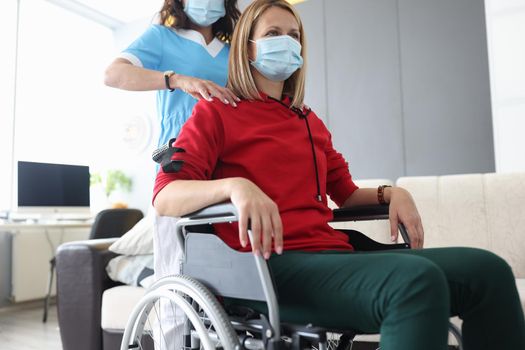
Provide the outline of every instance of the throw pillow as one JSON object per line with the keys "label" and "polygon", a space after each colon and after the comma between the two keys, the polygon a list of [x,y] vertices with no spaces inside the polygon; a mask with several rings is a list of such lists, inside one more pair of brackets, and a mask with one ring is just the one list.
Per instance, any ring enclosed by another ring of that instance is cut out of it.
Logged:
{"label": "throw pillow", "polygon": [[153,281],[153,254],[148,254],[146,255],[141,255],[129,256],[121,255],[111,259],[106,267],[107,274],[114,281],[123,283],[127,285],[149,287]]}
{"label": "throw pillow", "polygon": [[109,250],[117,254],[130,256],[134,255],[153,254],[153,233],[155,217],[155,210],[149,210],[146,216],[142,219],[132,228],[109,247]]}

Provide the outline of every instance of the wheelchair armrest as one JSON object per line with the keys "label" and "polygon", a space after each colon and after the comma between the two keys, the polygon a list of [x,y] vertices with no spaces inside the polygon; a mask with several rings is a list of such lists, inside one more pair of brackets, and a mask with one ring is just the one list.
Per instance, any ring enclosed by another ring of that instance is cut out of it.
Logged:
{"label": "wheelchair armrest", "polygon": [[226,203],[215,204],[204,208],[186,215],[182,216],[182,218],[186,218],[192,220],[196,220],[205,219],[226,217],[237,216],[237,210],[233,204],[229,202],[224,202]]}
{"label": "wheelchair armrest", "polygon": [[[333,218],[332,222],[357,221],[382,220],[387,220],[389,217],[389,205],[382,205],[379,204],[375,205],[369,205],[359,206],[347,208],[339,208],[333,210]],[[410,245],[410,239],[407,231],[403,223],[399,223],[398,226],[401,235],[403,239],[406,244]]]}
{"label": "wheelchair armrest", "polygon": [[186,232],[188,232],[188,228],[192,227],[194,228],[217,223],[233,222],[238,220],[237,210],[233,204],[229,202],[214,204],[183,216],[182,215],[175,225],[177,245],[182,248],[183,253],[184,251],[184,237]]}
{"label": "wheelchair armrest", "polygon": [[369,205],[359,206],[347,208],[339,208],[333,210],[333,222],[352,221],[384,220],[389,218],[389,205],[376,205]]}

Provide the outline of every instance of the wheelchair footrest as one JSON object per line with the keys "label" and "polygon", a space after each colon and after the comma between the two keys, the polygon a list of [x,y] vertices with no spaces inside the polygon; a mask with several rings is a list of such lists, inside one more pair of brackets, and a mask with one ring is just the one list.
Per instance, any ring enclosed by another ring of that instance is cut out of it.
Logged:
{"label": "wheelchair footrest", "polygon": [[310,325],[300,325],[286,324],[282,324],[281,326],[283,333],[288,335],[291,337],[293,342],[297,341],[304,342],[306,341],[311,342],[314,344],[322,343],[326,342],[326,335],[327,329]]}

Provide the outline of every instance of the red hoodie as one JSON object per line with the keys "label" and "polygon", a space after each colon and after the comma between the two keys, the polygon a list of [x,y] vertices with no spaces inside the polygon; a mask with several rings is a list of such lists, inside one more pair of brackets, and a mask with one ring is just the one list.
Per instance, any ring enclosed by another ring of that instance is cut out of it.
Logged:
{"label": "red hoodie", "polygon": [[[236,108],[218,101],[209,102],[202,100],[197,103],[190,118],[183,127],[173,146],[185,149],[184,153],[175,153],[171,160],[182,160],[183,164],[178,172],[166,173],[160,168],[154,187],[154,198],[164,186],[175,180],[207,180],[234,177],[242,177],[252,181],[278,205],[283,225],[284,250],[320,251],[325,250],[352,250],[346,236],[330,227],[328,223],[333,216],[327,205],[327,194],[340,206],[357,188],[350,175],[347,164],[341,154],[334,150],[329,132],[323,123],[315,114],[306,109],[293,111],[287,107],[289,98],[279,101],[263,95],[263,101],[241,101]],[[216,233],[232,248],[241,251],[250,251],[251,247],[242,248],[239,241],[237,223],[214,225]],[[315,160],[312,148],[312,143],[315,150]]]}

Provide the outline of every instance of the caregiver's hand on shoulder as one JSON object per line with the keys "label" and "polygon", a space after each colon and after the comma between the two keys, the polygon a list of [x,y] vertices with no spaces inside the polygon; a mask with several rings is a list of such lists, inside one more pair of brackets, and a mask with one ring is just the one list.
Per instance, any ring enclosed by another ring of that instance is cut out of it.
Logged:
{"label": "caregiver's hand on shoulder", "polygon": [[280,255],[283,249],[282,228],[282,224],[278,208],[274,201],[269,197],[257,186],[252,182],[243,178],[233,178],[230,189],[230,199],[237,209],[239,216],[239,238],[242,246],[245,247],[248,243],[248,223],[250,223],[253,236],[252,249],[255,254],[262,254],[266,260],[269,258],[272,250],[272,239],[273,237],[275,251]]}
{"label": "caregiver's hand on shoulder", "polygon": [[197,99],[203,98],[206,100],[211,101],[215,97],[226,104],[231,104],[234,108],[238,105],[235,103],[241,100],[227,88],[221,86],[211,81],[192,77],[178,74],[175,74],[170,77],[170,86],[176,89],[180,89]]}
{"label": "caregiver's hand on shoulder", "polygon": [[397,187],[387,188],[390,192],[390,197],[389,214],[392,240],[396,241],[398,237],[398,223],[403,223],[408,232],[410,243],[412,248],[422,248],[424,241],[424,232],[421,220],[413,199],[409,192],[402,188]]}

